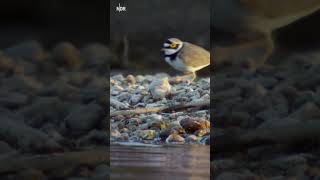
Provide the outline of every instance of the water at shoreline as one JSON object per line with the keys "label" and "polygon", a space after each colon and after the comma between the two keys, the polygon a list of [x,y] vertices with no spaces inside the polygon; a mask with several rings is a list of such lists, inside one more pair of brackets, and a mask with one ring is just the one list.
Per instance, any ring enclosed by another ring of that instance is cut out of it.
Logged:
{"label": "water at shoreline", "polygon": [[210,180],[210,146],[198,145],[167,146],[160,147],[126,146],[112,145],[110,149],[111,165],[111,180],[165,180],[169,179],[182,180]]}

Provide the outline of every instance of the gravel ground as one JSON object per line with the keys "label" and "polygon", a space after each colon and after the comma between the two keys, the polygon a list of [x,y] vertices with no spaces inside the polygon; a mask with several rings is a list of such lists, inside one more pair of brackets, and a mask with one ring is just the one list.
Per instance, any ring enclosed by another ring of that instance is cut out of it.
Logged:
{"label": "gravel ground", "polygon": [[90,44],[80,49],[67,42],[59,43],[53,49],[45,50],[40,43],[33,41],[21,43],[0,51],[0,124],[0,179],[65,179],[72,178],[85,179],[90,178],[106,180],[108,173],[107,159],[108,155],[107,148],[109,141],[108,123],[105,118],[107,114],[104,109],[108,104],[105,90],[109,83],[108,73],[106,64],[111,57],[108,48],[101,44]]}
{"label": "gravel ground", "polygon": [[[150,144],[210,144],[210,115],[208,107],[202,107],[197,107],[176,109],[170,109],[166,111],[144,113],[122,114],[111,117],[111,141],[134,142],[140,142]],[[115,112],[119,111],[132,110],[140,108],[157,108],[165,106],[174,106],[180,104],[195,104],[207,101],[209,105],[210,93],[210,78],[201,78],[191,83],[180,81],[174,81],[175,78],[166,74],[146,75],[136,75],[138,76],[129,75],[125,77],[121,74],[111,76],[110,83],[111,83],[110,96],[110,111],[111,115]]]}
{"label": "gravel ground", "polygon": [[212,114],[214,118],[214,127],[212,130],[213,141],[211,158],[212,161],[211,168],[214,179],[220,180],[231,179],[237,179],[241,180],[250,179],[260,180],[265,179],[281,180],[288,179],[320,179],[320,173],[319,143],[320,133],[320,57],[318,53],[312,53],[312,54],[301,56],[294,55],[281,64],[274,66],[264,67],[260,68],[254,73],[239,69],[230,71],[226,70],[214,73],[213,100],[211,108]]}

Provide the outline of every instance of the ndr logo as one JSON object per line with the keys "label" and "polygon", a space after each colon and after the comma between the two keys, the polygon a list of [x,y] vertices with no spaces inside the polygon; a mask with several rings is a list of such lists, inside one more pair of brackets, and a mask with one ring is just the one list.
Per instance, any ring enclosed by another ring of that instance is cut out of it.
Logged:
{"label": "ndr logo", "polygon": [[120,12],[125,11],[126,11],[126,7],[124,5],[123,8],[119,2],[119,6],[116,7],[116,11]]}

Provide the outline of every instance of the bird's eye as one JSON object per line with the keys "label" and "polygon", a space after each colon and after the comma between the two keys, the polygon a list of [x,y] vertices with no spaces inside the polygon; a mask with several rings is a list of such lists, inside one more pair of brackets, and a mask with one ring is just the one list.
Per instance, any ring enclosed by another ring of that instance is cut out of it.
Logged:
{"label": "bird's eye", "polygon": [[172,48],[176,48],[177,46],[177,44],[173,43],[169,46]]}

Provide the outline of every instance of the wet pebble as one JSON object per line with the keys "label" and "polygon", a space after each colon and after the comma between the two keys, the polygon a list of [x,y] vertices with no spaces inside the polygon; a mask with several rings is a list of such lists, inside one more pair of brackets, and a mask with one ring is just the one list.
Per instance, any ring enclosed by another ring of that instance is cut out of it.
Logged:
{"label": "wet pebble", "polygon": [[165,142],[168,144],[183,144],[185,143],[185,139],[179,135],[174,133],[175,134],[172,134],[167,137]]}
{"label": "wet pebble", "polygon": [[204,119],[198,118],[193,118],[187,117],[189,118],[185,118],[180,121],[180,125],[187,131],[185,132],[191,133],[195,133],[196,131],[208,128],[210,128],[210,121]]}

